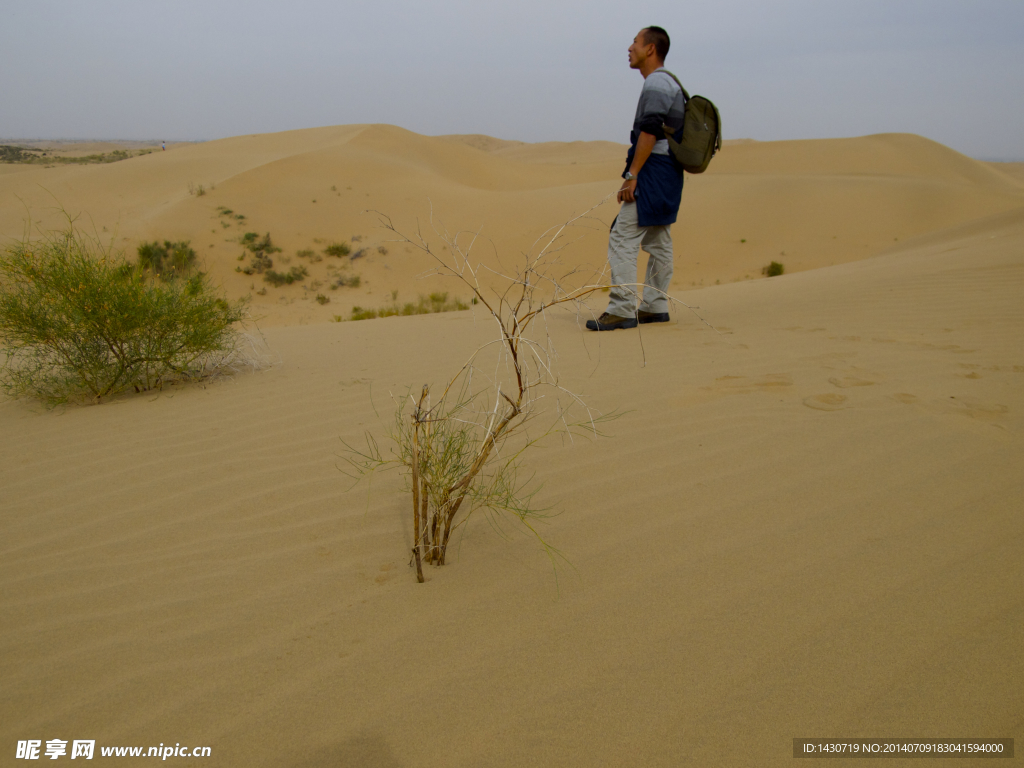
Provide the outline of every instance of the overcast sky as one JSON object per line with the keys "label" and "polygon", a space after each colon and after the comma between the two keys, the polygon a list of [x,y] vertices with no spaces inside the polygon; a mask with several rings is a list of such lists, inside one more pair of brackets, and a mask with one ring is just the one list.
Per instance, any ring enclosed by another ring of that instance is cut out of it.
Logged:
{"label": "overcast sky", "polygon": [[605,0],[447,0],[435,4],[421,0],[290,0],[286,2],[227,0],[3,0],[0,27],[0,137],[198,140],[346,123],[392,123],[423,134],[476,133],[526,141],[607,139],[626,143],[642,78],[628,67],[626,51],[636,31],[651,23],[665,27],[674,41],[666,63],[691,91],[713,99],[722,112],[725,137],[767,140],[855,136],[886,131],[922,134],[976,158],[1024,160],[1024,0],[718,0],[714,3]]}

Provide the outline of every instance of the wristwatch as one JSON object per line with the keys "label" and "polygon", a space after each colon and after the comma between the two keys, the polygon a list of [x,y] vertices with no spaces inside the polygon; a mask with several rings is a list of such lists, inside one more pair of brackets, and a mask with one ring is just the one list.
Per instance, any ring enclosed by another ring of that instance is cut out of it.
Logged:
{"label": "wristwatch", "polygon": [[631,172],[627,171],[624,176],[624,180],[628,182],[629,181],[634,180],[638,177],[634,175]]}

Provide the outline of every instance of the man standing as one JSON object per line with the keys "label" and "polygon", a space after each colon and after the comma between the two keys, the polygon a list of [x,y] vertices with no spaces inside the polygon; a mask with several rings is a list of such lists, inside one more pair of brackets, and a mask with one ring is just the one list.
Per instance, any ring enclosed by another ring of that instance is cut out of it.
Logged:
{"label": "man standing", "polygon": [[[681,87],[663,67],[670,43],[667,31],[653,25],[640,31],[628,50],[630,67],[639,70],[645,80],[635,115],[623,184],[616,196],[622,207],[610,231],[608,253],[612,286],[607,310],[596,320],[586,321],[587,329],[601,331],[635,327],[640,323],[665,322],[669,320],[667,294],[673,270],[673,254],[670,225],[676,221],[683,185],[683,171],[672,158],[661,126],[665,124],[676,130],[683,125],[685,102]],[[649,255],[641,302],[637,308],[638,293],[635,289],[638,252],[641,247]]]}

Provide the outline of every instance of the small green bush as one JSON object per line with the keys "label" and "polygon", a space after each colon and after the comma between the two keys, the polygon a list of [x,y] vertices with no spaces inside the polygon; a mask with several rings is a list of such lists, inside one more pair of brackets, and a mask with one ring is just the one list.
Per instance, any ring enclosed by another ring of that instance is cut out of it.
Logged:
{"label": "small green bush", "polygon": [[260,252],[253,255],[248,266],[240,270],[245,274],[249,275],[256,274],[263,274],[266,270],[270,270],[273,266],[273,261],[263,253]]}
{"label": "small green bush", "polygon": [[355,306],[352,308],[350,320],[354,321],[377,318],[379,316],[377,310],[365,309],[359,306]]}
{"label": "small green bush", "polygon": [[315,298],[315,299],[319,304],[324,305],[330,302],[330,298],[324,294],[318,293]]}
{"label": "small green bush", "polygon": [[269,270],[264,274],[264,280],[272,285],[279,287],[286,284],[291,284],[295,282],[300,282],[309,274],[304,266],[294,266],[286,273],[282,273]]}
{"label": "small green bush", "polygon": [[784,267],[780,262],[773,261],[768,265],[763,268],[761,273],[769,277],[782,275],[784,272]]}
{"label": "small green bush", "polygon": [[335,290],[341,287],[359,287],[361,284],[361,278],[359,275],[355,275],[347,277],[339,274],[330,284],[329,287],[331,290]]}
{"label": "small green bush", "polygon": [[162,282],[152,280],[148,271],[85,239],[70,229],[35,242],[26,241],[7,248],[0,257],[0,347],[5,355],[0,368],[0,387],[12,397],[33,396],[50,405],[86,398],[97,400],[128,389],[149,390],[171,381],[203,377],[235,354],[239,336],[233,326],[244,318],[244,303],[231,304],[216,294],[203,273]]}
{"label": "small green bush", "polygon": [[196,252],[190,246],[190,241],[181,241],[173,242],[165,240],[162,245],[157,241],[142,243],[137,249],[139,267],[164,281],[180,277],[186,276],[194,265],[196,260]]}
{"label": "small green bush", "polygon": [[324,248],[324,253],[328,256],[336,257],[340,258],[349,255],[350,251],[349,245],[345,243],[334,243]]}
{"label": "small green bush", "polygon": [[261,239],[256,232],[247,232],[240,239],[240,243],[246,248],[254,253],[272,253],[281,252],[282,249],[273,245],[270,233],[266,233]]}

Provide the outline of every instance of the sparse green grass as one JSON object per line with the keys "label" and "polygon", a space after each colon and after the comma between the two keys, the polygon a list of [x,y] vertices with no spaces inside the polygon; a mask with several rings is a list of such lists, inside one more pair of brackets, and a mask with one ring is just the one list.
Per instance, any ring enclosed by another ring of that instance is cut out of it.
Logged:
{"label": "sparse green grass", "polygon": [[256,232],[246,232],[240,239],[240,243],[246,248],[254,253],[262,252],[269,254],[281,252],[281,248],[274,246],[270,234],[266,233],[261,239]]}
{"label": "sparse green grass", "polygon": [[250,264],[246,267],[237,269],[247,275],[262,274],[273,267],[273,262],[269,254],[281,252],[280,248],[274,246],[270,234],[266,233],[262,238],[255,232],[247,232],[239,239],[239,243],[253,254]]}
{"label": "sparse green grass", "polygon": [[241,268],[235,268],[239,271],[247,275],[258,274],[262,274],[266,271],[272,269],[273,265],[273,260],[261,252],[253,255],[248,266]]}
{"label": "sparse green grass", "polygon": [[354,321],[394,316],[407,316],[467,310],[470,305],[458,299],[449,300],[448,293],[433,293],[426,297],[421,295],[416,303],[408,302],[400,305],[396,302],[377,309],[369,309],[358,306],[353,307],[350,319]]}
{"label": "sparse green grass", "polygon": [[325,255],[332,257],[341,257],[348,256],[350,252],[350,246],[346,243],[333,243],[324,248]]}

